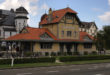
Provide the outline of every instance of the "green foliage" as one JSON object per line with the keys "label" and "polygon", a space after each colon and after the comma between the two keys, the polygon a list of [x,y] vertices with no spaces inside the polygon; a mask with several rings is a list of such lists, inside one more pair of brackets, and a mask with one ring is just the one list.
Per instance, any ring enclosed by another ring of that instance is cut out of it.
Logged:
{"label": "green foliage", "polygon": [[4,64],[11,64],[11,59],[0,59],[0,63],[1,65]]}
{"label": "green foliage", "polygon": [[51,56],[56,56],[57,55],[56,52],[51,52]]}
{"label": "green foliage", "polygon": [[78,52],[73,52],[73,55],[80,55],[80,53]]}
{"label": "green foliage", "polygon": [[25,52],[24,55],[25,57],[29,57],[33,55],[33,53],[31,52]]}
{"label": "green foliage", "polygon": [[98,31],[96,38],[97,40],[96,41],[96,45],[98,50],[103,51],[105,49],[110,49],[110,45],[109,47],[110,43],[110,26],[104,26],[102,30]]}
{"label": "green foliage", "polygon": [[[55,57],[45,57],[43,58],[26,58],[14,59],[14,64],[19,64],[32,63],[54,63],[56,59]],[[11,59],[0,59],[0,64],[11,64]]]}
{"label": "green foliage", "polygon": [[45,52],[45,56],[49,56],[49,52]]}
{"label": "green foliage", "polygon": [[66,62],[79,61],[92,60],[97,60],[110,59],[110,55],[89,55],[85,56],[68,56],[64,57],[66,56],[60,57],[59,56],[59,60],[62,62]]}
{"label": "green foliage", "polygon": [[97,55],[97,52],[96,51],[92,51],[91,54],[92,55]]}
{"label": "green foliage", "polygon": [[84,51],[84,55],[88,55],[89,54],[88,51]]}

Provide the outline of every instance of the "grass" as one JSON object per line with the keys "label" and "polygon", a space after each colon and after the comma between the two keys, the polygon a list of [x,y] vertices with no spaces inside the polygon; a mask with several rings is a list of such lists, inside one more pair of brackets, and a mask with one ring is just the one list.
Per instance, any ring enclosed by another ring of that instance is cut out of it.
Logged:
{"label": "grass", "polygon": [[57,66],[70,65],[75,65],[88,64],[101,63],[110,63],[110,59],[106,60],[93,60],[89,61],[91,60],[87,61],[77,61],[71,62],[57,63],[35,63],[21,64],[14,64],[14,66],[12,67],[9,65],[0,65],[0,69],[5,69],[18,68],[24,68],[37,67],[44,67],[53,66]]}

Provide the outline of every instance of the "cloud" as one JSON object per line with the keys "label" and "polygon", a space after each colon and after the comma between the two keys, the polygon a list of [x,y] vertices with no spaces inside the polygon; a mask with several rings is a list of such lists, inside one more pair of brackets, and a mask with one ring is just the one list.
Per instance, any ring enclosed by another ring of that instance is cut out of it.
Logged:
{"label": "cloud", "polygon": [[[100,19],[100,20],[108,24],[110,24],[110,11],[106,11],[105,13],[97,17]],[[109,6],[110,8],[110,0],[108,0]]]}
{"label": "cloud", "polygon": [[100,12],[98,11],[102,11],[102,9],[98,8],[92,8],[92,10]]}
{"label": "cloud", "polygon": [[110,0],[108,0],[109,6],[110,4]]}
{"label": "cloud", "polygon": [[[44,3],[40,5],[38,3],[42,0],[3,0],[0,4],[0,9],[10,10],[11,8],[15,9],[21,6],[21,5],[26,8],[29,13],[28,18],[29,16],[29,18],[28,22],[29,26],[36,27],[38,24],[40,18],[40,14],[41,16],[43,14],[45,10],[48,10],[48,5],[45,3]],[[39,20],[38,18],[39,16]],[[37,16],[37,17],[36,18],[36,16]]]}
{"label": "cloud", "polygon": [[98,16],[102,21],[108,24],[110,24],[110,11],[108,12],[106,12],[102,15]]}
{"label": "cloud", "polygon": [[41,9],[46,10],[50,9],[49,8],[48,5],[44,3],[41,7]]}
{"label": "cloud", "polygon": [[[37,5],[34,5],[34,3],[37,3],[38,2],[38,0],[4,0],[2,3],[0,3],[0,9],[6,9],[8,10],[12,8],[15,9],[21,6],[21,5],[24,6],[29,11],[30,14],[32,14],[32,15],[37,15],[37,12],[36,12],[38,8],[38,6]],[[33,5],[32,5],[33,4]]]}

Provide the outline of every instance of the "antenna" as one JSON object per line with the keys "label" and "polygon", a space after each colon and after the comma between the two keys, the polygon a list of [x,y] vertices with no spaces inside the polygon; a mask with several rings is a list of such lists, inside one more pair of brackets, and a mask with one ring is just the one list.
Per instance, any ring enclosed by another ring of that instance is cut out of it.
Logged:
{"label": "antenna", "polygon": [[45,9],[45,13],[46,15],[46,11]]}
{"label": "antenna", "polygon": [[22,5],[23,7],[24,0],[18,0],[18,1],[21,7]]}

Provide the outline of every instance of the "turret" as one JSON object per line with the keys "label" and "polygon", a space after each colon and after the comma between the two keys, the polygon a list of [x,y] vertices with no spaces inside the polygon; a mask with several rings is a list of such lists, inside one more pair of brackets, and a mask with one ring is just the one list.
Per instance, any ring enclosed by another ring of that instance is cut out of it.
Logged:
{"label": "turret", "polygon": [[15,23],[17,32],[19,33],[23,28],[28,26],[27,21],[28,19],[27,14],[28,16],[28,12],[24,7],[20,6],[22,7],[17,8],[15,12]]}

